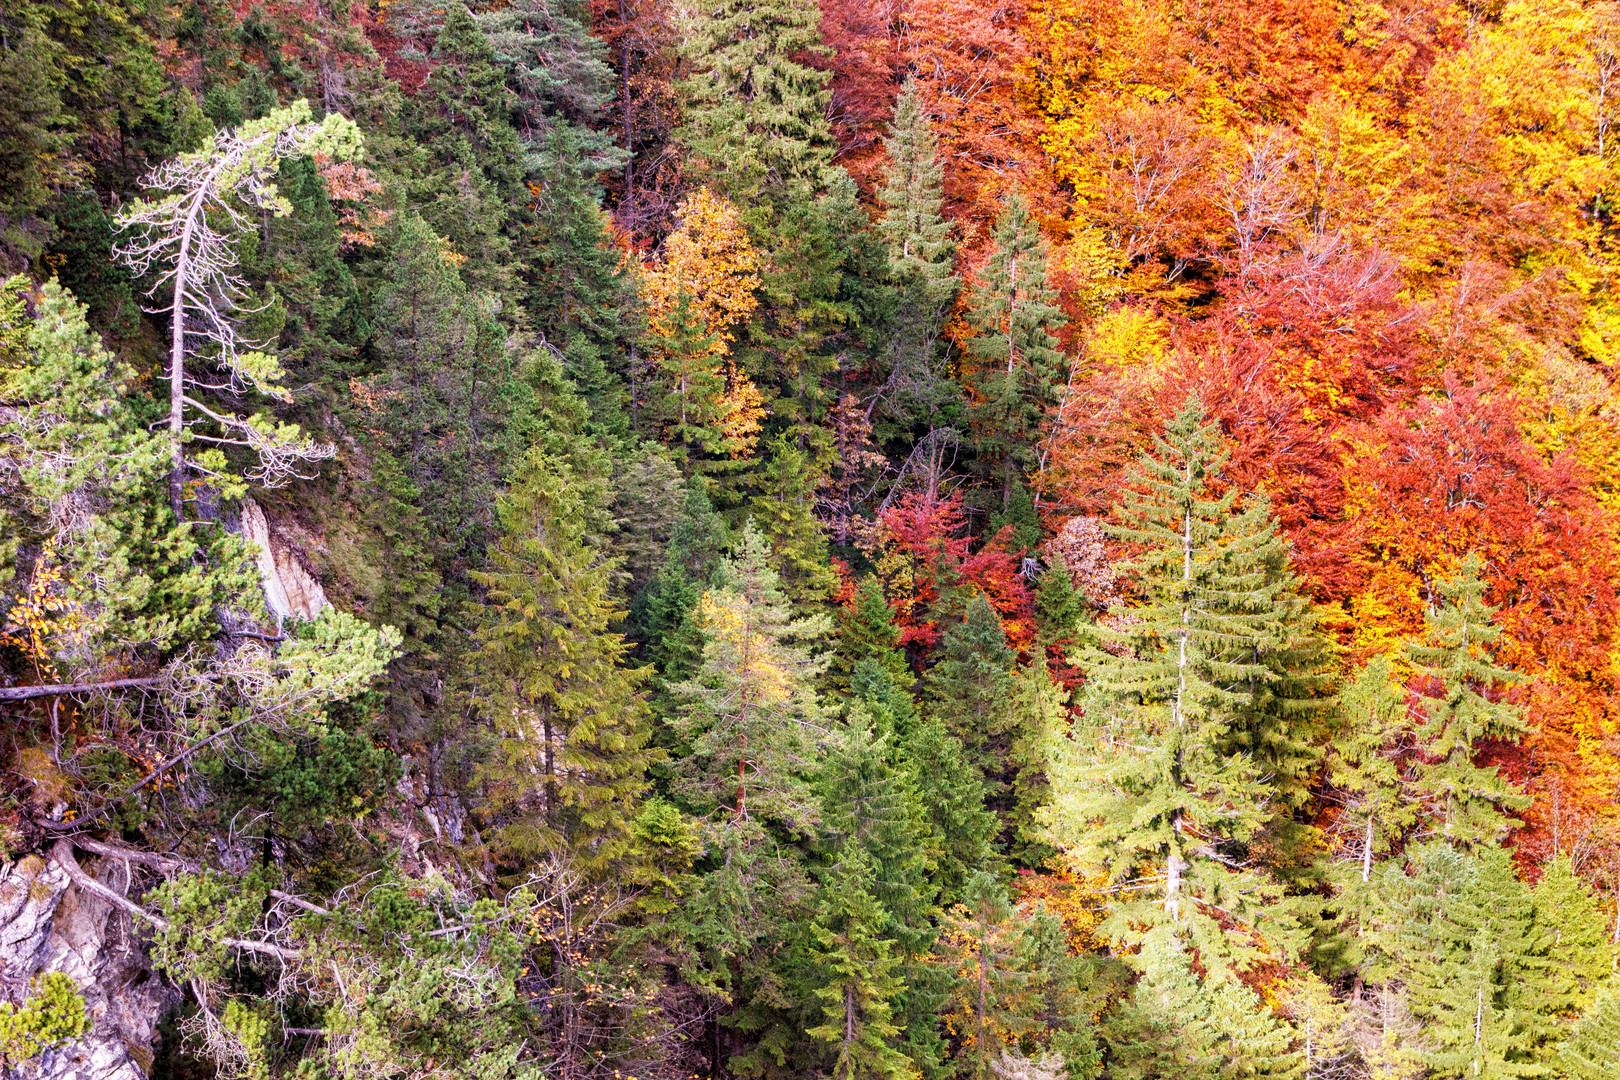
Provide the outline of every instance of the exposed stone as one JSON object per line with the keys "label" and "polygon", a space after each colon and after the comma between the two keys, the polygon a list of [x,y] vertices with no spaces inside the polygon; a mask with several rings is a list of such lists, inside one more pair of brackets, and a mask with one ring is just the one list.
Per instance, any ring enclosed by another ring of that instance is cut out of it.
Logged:
{"label": "exposed stone", "polygon": [[[72,885],[62,867],[35,856],[0,865],[0,999],[20,1003],[27,998],[32,977],[57,970],[71,976],[84,999],[94,1026],[86,1037],[21,1064],[14,1074],[32,1080],[143,1080],[152,1060],[158,1020],[179,998],[152,973],[144,950],[132,931],[129,918],[105,901]],[[125,865],[104,860],[88,860],[85,870],[115,891],[126,892],[131,882]]]}
{"label": "exposed stone", "polygon": [[272,526],[262,508],[252,498],[244,498],[241,511],[241,527],[244,538],[256,547],[256,558],[270,613],[280,619],[290,617],[305,621],[314,619],[328,603],[321,584],[305,568],[292,549]]}

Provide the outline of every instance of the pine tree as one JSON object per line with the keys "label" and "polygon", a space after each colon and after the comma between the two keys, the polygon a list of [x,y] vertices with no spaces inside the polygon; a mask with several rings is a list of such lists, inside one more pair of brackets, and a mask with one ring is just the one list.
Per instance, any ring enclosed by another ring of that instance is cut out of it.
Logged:
{"label": "pine tree", "polygon": [[958,286],[952,270],[956,244],[951,236],[951,225],[944,219],[943,168],[937,158],[936,140],[921,104],[915,80],[908,80],[896,103],[894,116],[885,145],[888,157],[878,198],[884,210],[877,229],[888,245],[892,273],[906,287],[916,289],[917,299],[937,310],[954,299]]}
{"label": "pine tree", "polygon": [[1062,375],[1063,361],[1054,332],[1064,320],[1047,277],[1046,246],[1022,196],[1015,193],[1006,200],[994,232],[994,248],[969,301],[968,320],[975,333],[966,346],[974,361],[973,392],[967,415],[973,430],[977,468],[996,489],[996,509],[1005,514],[1010,510],[1014,493],[1036,461],[1037,447]]}
{"label": "pine tree", "polygon": [[1012,723],[1009,707],[1016,658],[1008,645],[999,617],[983,595],[975,593],[966,604],[961,620],[946,630],[939,651],[940,658],[925,678],[930,702],[930,715],[944,724],[967,748],[972,759],[993,788],[1001,783],[1006,769],[1007,739]]}
{"label": "pine tree", "polygon": [[[1053,803],[1045,815],[1055,840],[1121,884],[1146,869],[1158,902],[1139,889],[1115,905],[1111,926],[1117,934],[1162,920],[1183,924],[1209,950],[1203,963],[1220,966],[1220,932],[1195,901],[1213,901],[1239,918],[1254,917],[1262,883],[1253,870],[1238,871],[1245,844],[1275,813],[1302,800],[1314,758],[1311,721],[1319,707],[1323,651],[1309,603],[1298,594],[1283,542],[1265,501],[1251,497],[1240,511],[1236,489],[1214,497],[1208,489],[1225,459],[1217,426],[1205,422],[1201,403],[1192,398],[1141,461],[1117,510],[1113,534],[1142,550],[1121,569],[1138,583],[1140,602],[1118,613],[1130,617],[1117,628],[1098,627],[1103,647],[1086,650],[1085,722],[1053,748]],[[1244,893],[1226,894],[1241,881]]]}
{"label": "pine tree", "polygon": [[1568,856],[1557,856],[1543,865],[1541,878],[1532,893],[1536,924],[1545,937],[1546,969],[1549,985],[1543,1011],[1550,1016],[1566,1019],[1586,1012],[1615,968],[1616,948],[1609,932],[1607,915],[1601,902],[1575,872],[1573,862]]}
{"label": "pine tree", "polygon": [[1373,658],[1339,694],[1340,724],[1329,753],[1329,778],[1344,795],[1349,827],[1359,848],[1361,881],[1370,880],[1375,857],[1394,848],[1417,818],[1406,769],[1399,760],[1411,731],[1405,688],[1396,679],[1388,656]]}
{"label": "pine tree", "polygon": [[902,1080],[913,1075],[910,1059],[895,1045],[901,1030],[894,1017],[894,1000],[905,990],[894,943],[883,936],[888,915],[869,890],[875,873],[860,848],[848,849],[823,890],[821,908],[812,931],[815,941],[810,958],[820,974],[820,984],[811,992],[820,1005],[823,1022],[807,1029],[806,1034],[833,1049],[831,1075],[837,1080]]}
{"label": "pine tree", "polygon": [[[505,846],[518,858],[533,858],[565,845],[579,861],[600,866],[624,858],[651,754],[644,705],[637,691],[645,673],[625,665],[627,646],[610,625],[622,616],[611,599],[615,563],[600,558],[585,525],[580,488],[568,464],[531,450],[499,505],[499,532],[478,580],[488,591],[489,605],[472,662],[477,678],[472,699],[489,715],[500,738],[498,756],[484,768],[497,803],[517,811],[500,833]],[[527,790],[532,776],[539,790]]]}
{"label": "pine tree", "polygon": [[1050,797],[1048,763],[1053,741],[1062,738],[1070,720],[1066,693],[1051,677],[1044,663],[1031,663],[1015,671],[1007,711],[1013,727],[1007,762],[1012,776],[1012,803],[1007,818],[1007,832],[1010,837],[1009,851],[1022,866],[1040,869],[1057,853],[1046,843],[1046,831],[1038,820]]}
{"label": "pine tree", "polygon": [[958,977],[955,1010],[949,1022],[965,1043],[959,1061],[959,1074],[976,1080],[989,1080],[1004,1044],[1014,1042],[1033,1030],[1036,1003],[1031,992],[1033,980],[1021,954],[1026,927],[1012,906],[1005,889],[991,874],[981,871],[968,880],[960,902],[944,918],[947,962],[954,964]]}
{"label": "pine tree", "polygon": [[1567,1040],[1559,1046],[1554,1063],[1569,1080],[1611,1080],[1620,1070],[1620,977],[1612,977],[1599,991],[1591,1005],[1582,1015]]}
{"label": "pine tree", "polygon": [[728,817],[743,821],[754,815],[794,830],[805,830],[817,817],[805,780],[811,771],[810,742],[826,723],[812,685],[827,661],[813,654],[810,646],[832,629],[826,616],[800,620],[792,618],[762,534],[751,522],[746,524],[734,556],[722,565],[716,585],[702,593],[696,615],[704,636],[702,663],[692,679],[675,690],[687,700],[676,726],[690,747],[690,756],[677,765],[684,791],[703,804],[724,807]]}
{"label": "pine tree", "polygon": [[899,647],[901,633],[878,580],[873,575],[866,575],[860,581],[850,602],[839,614],[837,644],[830,662],[828,683],[833,690],[846,693],[851,692],[851,680],[857,667],[864,661],[871,661],[887,673],[897,686],[911,682],[903,654]]}
{"label": "pine tree", "polygon": [[1497,842],[1513,826],[1503,812],[1525,808],[1529,800],[1500,777],[1495,767],[1479,767],[1473,760],[1481,739],[1514,738],[1525,730],[1522,708],[1501,699],[1501,691],[1518,680],[1516,673],[1495,664],[1491,652],[1502,631],[1491,623],[1496,610],[1485,604],[1480,559],[1470,555],[1454,577],[1440,583],[1438,603],[1426,613],[1427,634],[1423,643],[1409,646],[1410,659],[1422,679],[1422,721],[1416,733],[1427,759],[1418,765],[1418,783],[1447,840],[1467,846]]}
{"label": "pine tree", "polygon": [[755,204],[763,194],[776,200],[791,190],[820,190],[830,181],[833,140],[825,115],[829,74],[804,64],[803,57],[827,53],[819,32],[820,9],[812,0],[728,0],[716,6],[694,11],[688,18],[682,52],[692,72],[677,88],[685,104],[683,124],[676,137],[689,148],[695,178],[742,205]]}

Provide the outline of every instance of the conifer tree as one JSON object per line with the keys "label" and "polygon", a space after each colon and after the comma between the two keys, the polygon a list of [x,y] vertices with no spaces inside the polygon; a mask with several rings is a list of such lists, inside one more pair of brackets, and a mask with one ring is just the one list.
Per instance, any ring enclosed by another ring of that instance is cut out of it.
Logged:
{"label": "conifer tree", "polygon": [[535,174],[551,174],[560,163],[588,175],[621,165],[624,157],[608,133],[597,129],[604,106],[612,99],[614,74],[607,62],[605,46],[574,13],[569,5],[537,0],[524,1],[484,12],[474,18],[486,35],[496,60],[504,66],[518,119],[516,128],[526,155],[526,171]]}
{"label": "conifer tree", "polygon": [[726,530],[709,499],[706,480],[696,475],[687,482],[682,513],[667,542],[661,567],[637,603],[650,654],[663,681],[678,683],[692,677],[701,661],[703,638],[693,617],[699,599],[710,582],[727,542]]}
{"label": "conifer tree", "polygon": [[1064,320],[1047,277],[1046,246],[1023,198],[1015,193],[1006,200],[995,227],[993,251],[971,294],[967,318],[975,333],[966,346],[974,361],[973,391],[967,415],[973,431],[978,471],[994,486],[996,509],[1005,515],[1011,507],[1014,493],[1036,461],[1037,446],[1062,376],[1063,361],[1054,332]]}
{"label": "conifer tree", "polygon": [[1374,875],[1378,915],[1364,936],[1372,951],[1367,977],[1396,988],[1421,1029],[1399,1049],[1400,1054],[1444,1077],[1529,1077],[1542,1071],[1535,1059],[1537,1028],[1552,1002],[1545,963],[1545,942],[1535,923],[1530,891],[1516,877],[1509,852],[1493,846],[1472,855],[1435,842],[1409,851],[1406,866],[1388,861]]}
{"label": "conifer tree", "polygon": [[1007,708],[1012,733],[1008,753],[1008,763],[1012,789],[1006,830],[1010,838],[1009,851],[1022,865],[1039,869],[1056,853],[1046,842],[1045,829],[1038,822],[1039,815],[1050,799],[1048,764],[1052,742],[1063,737],[1068,724],[1067,694],[1051,677],[1045,664],[1036,662],[1018,669],[1013,676]]}
{"label": "conifer tree", "polygon": [[[600,557],[586,532],[580,485],[569,466],[537,449],[530,452],[499,505],[499,531],[478,581],[488,589],[489,605],[472,663],[477,677],[472,699],[489,715],[500,738],[497,756],[484,767],[497,804],[513,807],[513,820],[501,830],[502,840],[517,857],[533,858],[565,845],[580,860],[602,866],[624,857],[651,754],[644,706],[638,691],[645,672],[626,666],[626,643],[610,626],[624,614],[615,608],[611,594],[615,563]],[[532,776],[539,790],[527,790]]]}
{"label": "conifer tree", "polygon": [[1620,1069],[1620,977],[1611,977],[1576,1024],[1568,1039],[1559,1046],[1554,1062],[1568,1080],[1610,1080]]}
{"label": "conifer tree", "polygon": [[904,657],[899,647],[901,632],[895,621],[880,584],[874,575],[866,575],[861,579],[849,604],[839,614],[837,643],[829,665],[829,684],[835,691],[850,692],[852,675],[862,662],[871,661],[887,673],[897,686],[910,682]]}
{"label": "conifer tree", "polygon": [[723,807],[725,816],[741,821],[756,815],[794,830],[805,830],[818,816],[805,781],[812,771],[810,746],[826,725],[813,683],[827,662],[812,652],[813,644],[831,631],[828,617],[793,619],[762,535],[751,522],[745,525],[735,554],[722,565],[716,585],[702,593],[696,614],[705,638],[701,665],[691,680],[676,689],[687,700],[676,726],[690,747],[690,756],[678,766],[684,791],[703,805]]}
{"label": "conifer tree", "polygon": [[513,284],[512,241],[528,215],[528,192],[523,183],[522,154],[517,132],[511,122],[514,104],[504,67],[486,35],[459,0],[451,0],[434,42],[431,70],[420,92],[412,97],[403,124],[411,144],[401,165],[414,194],[413,205],[460,259],[471,284],[479,290],[508,292]]}
{"label": "conifer tree", "polygon": [[1513,826],[1503,812],[1525,808],[1529,801],[1505,781],[1494,767],[1479,767],[1473,760],[1481,739],[1515,737],[1524,731],[1523,710],[1500,696],[1519,676],[1494,662],[1492,648],[1502,631],[1491,622],[1496,610],[1485,603],[1480,559],[1471,555],[1452,577],[1440,583],[1438,601],[1425,615],[1427,634],[1423,642],[1409,646],[1409,656],[1420,677],[1422,721],[1415,735],[1423,744],[1425,760],[1418,765],[1418,783],[1445,838],[1468,847],[1497,841]]}
{"label": "conifer tree", "polygon": [[937,143],[922,105],[915,80],[908,80],[896,103],[894,117],[885,144],[888,160],[877,199],[884,210],[877,227],[888,246],[892,273],[906,286],[916,288],[919,299],[937,309],[954,298],[958,286],[953,274],[955,247],[950,224],[944,219],[943,168],[937,159]]}
{"label": "conifer tree", "polygon": [[1001,783],[1006,766],[1007,738],[1013,721],[1009,708],[1015,662],[998,615],[983,595],[976,593],[967,601],[961,620],[946,630],[939,649],[939,659],[926,677],[931,716],[944,724],[967,748],[972,759],[993,788]]}
{"label": "conifer tree", "polygon": [[791,190],[816,191],[829,184],[833,140],[825,115],[829,74],[803,63],[808,56],[827,53],[819,32],[820,8],[811,0],[727,0],[719,5],[693,11],[686,22],[682,53],[692,72],[677,88],[684,101],[684,122],[676,137],[689,148],[696,177],[741,205],[753,204],[765,192],[778,199]]}
{"label": "conifer tree", "polygon": [[1275,813],[1303,798],[1305,778],[1313,761],[1310,723],[1319,706],[1323,651],[1310,606],[1298,593],[1282,539],[1265,501],[1251,496],[1241,510],[1235,488],[1215,497],[1209,490],[1225,459],[1218,429],[1194,397],[1174,418],[1132,475],[1112,532],[1142,550],[1121,569],[1136,582],[1140,600],[1119,612],[1130,620],[1098,631],[1103,646],[1085,651],[1084,723],[1053,747],[1052,805],[1046,814],[1054,839],[1086,863],[1104,868],[1111,883],[1133,886],[1113,908],[1112,932],[1161,921],[1184,925],[1199,941],[1206,965],[1221,965],[1220,929],[1203,913],[1200,902],[1216,903],[1238,918],[1254,918],[1262,882],[1245,864],[1245,844]]}
{"label": "conifer tree", "polygon": [[811,456],[784,433],[770,441],[771,456],[756,477],[762,491],[751,500],[752,516],[770,543],[774,564],[787,594],[796,604],[809,605],[823,601],[838,583],[830,564],[825,533],[813,513],[819,474],[812,464]]}
{"label": "conifer tree", "polygon": [[1376,857],[1393,849],[1417,819],[1415,802],[1411,795],[1408,770],[1399,760],[1411,731],[1405,688],[1396,680],[1390,658],[1380,655],[1372,659],[1339,694],[1340,723],[1328,757],[1330,779],[1344,795],[1349,826],[1359,850],[1361,881],[1369,882]]}
{"label": "conifer tree", "polygon": [[1004,888],[989,872],[976,872],[963,890],[962,901],[948,912],[944,920],[948,962],[955,964],[958,980],[952,1026],[965,1043],[959,1061],[959,1074],[974,1080],[989,1080],[1004,1044],[1016,1041],[1033,1029],[1035,1004],[1031,991],[1033,979],[1021,956],[1025,926],[1012,906]]}
{"label": "conifer tree", "polygon": [[894,942],[884,936],[887,913],[869,889],[875,874],[863,850],[857,847],[846,850],[822,892],[821,908],[812,931],[815,941],[810,954],[822,983],[811,992],[820,1005],[822,1022],[807,1029],[806,1034],[831,1048],[833,1055],[831,1075],[837,1080],[902,1080],[914,1075],[909,1058],[896,1045],[901,1029],[895,1021],[893,1000],[905,990]]}
{"label": "conifer tree", "polygon": [[1576,873],[1570,857],[1558,855],[1543,865],[1541,878],[1532,892],[1535,922],[1545,938],[1547,982],[1544,1013],[1564,1019],[1584,1013],[1589,1009],[1603,985],[1615,969],[1616,947],[1610,935],[1605,906]]}

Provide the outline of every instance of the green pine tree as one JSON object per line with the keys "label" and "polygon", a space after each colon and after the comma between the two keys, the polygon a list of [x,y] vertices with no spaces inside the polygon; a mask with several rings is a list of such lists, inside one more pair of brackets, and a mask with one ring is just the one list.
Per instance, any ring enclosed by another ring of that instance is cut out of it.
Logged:
{"label": "green pine tree", "polygon": [[900,282],[918,287],[919,297],[937,308],[953,300],[959,286],[952,271],[956,246],[950,225],[944,218],[943,168],[937,157],[937,142],[922,107],[915,80],[908,80],[897,100],[893,119],[885,145],[888,159],[878,197],[884,212],[876,227],[889,248],[891,271]]}
{"label": "green pine tree", "polygon": [[566,846],[580,863],[604,867],[624,858],[631,844],[631,826],[653,755],[639,687],[646,673],[626,665],[627,644],[610,626],[623,615],[611,600],[615,563],[600,558],[586,527],[580,484],[567,464],[531,450],[499,505],[499,532],[478,580],[488,591],[489,605],[471,662],[476,679],[471,698],[490,718],[499,739],[498,749],[483,771],[495,805],[506,809],[500,840],[515,859],[528,860]]}
{"label": "green pine tree", "polygon": [[1411,731],[1405,687],[1397,680],[1389,657],[1379,656],[1372,659],[1339,694],[1340,723],[1331,746],[1328,760],[1330,780],[1344,797],[1351,842],[1359,848],[1361,881],[1369,881],[1376,858],[1393,850],[1418,818],[1411,794],[1409,769],[1399,760]]}
{"label": "green pine tree", "polygon": [[838,584],[829,560],[825,531],[813,513],[819,475],[812,465],[810,455],[784,433],[770,440],[771,455],[755,477],[762,490],[751,499],[752,518],[770,543],[774,566],[790,599],[800,606],[822,603]]}
{"label": "green pine tree", "polygon": [[998,615],[983,595],[975,593],[967,602],[960,621],[946,629],[938,650],[939,660],[925,677],[931,716],[944,724],[965,746],[975,764],[993,789],[1003,783],[1013,719],[1009,708],[1016,659],[1008,644]]}
{"label": "green pine tree", "polygon": [[1568,1080],[1609,1080],[1620,1072],[1620,977],[1611,977],[1576,1024],[1568,1039],[1559,1046],[1554,1063]]}
{"label": "green pine tree", "polygon": [[968,307],[968,320],[975,332],[967,347],[974,360],[973,395],[966,415],[973,429],[977,469],[994,488],[994,509],[1006,515],[1026,473],[1033,468],[1049,408],[1055,404],[1064,364],[1054,332],[1064,320],[1047,277],[1046,244],[1021,195],[1010,195],[997,222],[990,259],[980,273]]}
{"label": "green pine tree", "polygon": [[1426,614],[1427,635],[1422,643],[1409,645],[1409,657],[1421,680],[1423,720],[1415,734],[1425,750],[1416,781],[1443,835],[1452,842],[1468,846],[1497,842],[1514,826],[1504,812],[1523,809],[1530,801],[1501,777],[1495,767],[1478,767],[1473,759],[1481,739],[1516,737],[1524,731],[1523,709],[1501,698],[1502,692],[1518,680],[1517,674],[1494,663],[1493,648],[1502,631],[1491,622],[1496,610],[1485,603],[1480,558],[1470,555],[1455,576],[1440,583],[1438,601]]}
{"label": "green pine tree", "polygon": [[1111,932],[1134,937],[1136,927],[1167,921],[1192,933],[1212,971],[1224,963],[1221,931],[1201,905],[1215,904],[1242,920],[1262,915],[1263,878],[1253,869],[1244,869],[1247,842],[1275,816],[1303,800],[1315,755],[1313,721],[1320,705],[1323,648],[1310,605],[1299,593],[1266,501],[1251,496],[1241,510],[1236,489],[1216,497],[1208,489],[1225,459],[1217,426],[1206,422],[1199,401],[1191,399],[1141,461],[1117,510],[1113,534],[1142,551],[1121,568],[1137,583],[1139,602],[1120,610],[1121,624],[1098,628],[1102,646],[1085,651],[1084,723],[1052,748],[1052,803],[1045,816],[1054,840],[1089,864],[1103,868],[1112,884],[1131,884],[1112,909]]}
{"label": "green pine tree", "polygon": [[886,672],[897,686],[911,682],[904,656],[899,647],[901,633],[886,599],[880,582],[870,574],[861,579],[849,604],[839,614],[837,643],[829,667],[828,683],[833,690],[843,693],[851,692],[851,680],[857,667],[864,661],[873,661]]}
{"label": "green pine tree", "polygon": [[806,57],[826,53],[819,30],[821,12],[813,0],[727,0],[717,6],[695,10],[684,20],[682,53],[692,72],[676,88],[684,103],[683,121],[676,138],[690,150],[693,177],[740,205],[752,205],[766,192],[776,199],[793,190],[818,190],[830,183],[834,144],[826,117],[829,74],[803,63]]}
{"label": "green pine tree", "polygon": [[1536,923],[1546,938],[1546,971],[1549,983],[1545,1013],[1565,1020],[1588,1011],[1606,981],[1615,969],[1616,948],[1609,931],[1606,907],[1578,875],[1569,856],[1557,856],[1543,865],[1541,878],[1532,893]]}

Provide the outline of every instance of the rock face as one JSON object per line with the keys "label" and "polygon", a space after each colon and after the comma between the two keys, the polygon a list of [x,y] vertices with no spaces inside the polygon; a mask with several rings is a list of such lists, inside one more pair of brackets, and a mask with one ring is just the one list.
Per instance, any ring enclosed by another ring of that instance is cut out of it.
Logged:
{"label": "rock face", "polygon": [[[178,994],[153,975],[142,947],[131,932],[130,919],[103,899],[74,887],[61,867],[38,856],[27,856],[11,863],[0,863],[0,999],[21,1003],[27,996],[31,977],[56,970],[73,977],[94,1024],[86,1037],[24,1063],[13,1075],[35,1080],[143,1080],[151,1066],[158,1019],[178,1001]],[[124,866],[97,859],[85,864],[86,872],[120,893],[130,885]]]}
{"label": "rock face", "polygon": [[276,537],[263,510],[252,498],[244,498],[241,509],[241,528],[243,536],[257,548],[257,561],[270,613],[280,619],[290,617],[305,621],[314,619],[328,603],[321,585],[301,564],[289,546]]}

